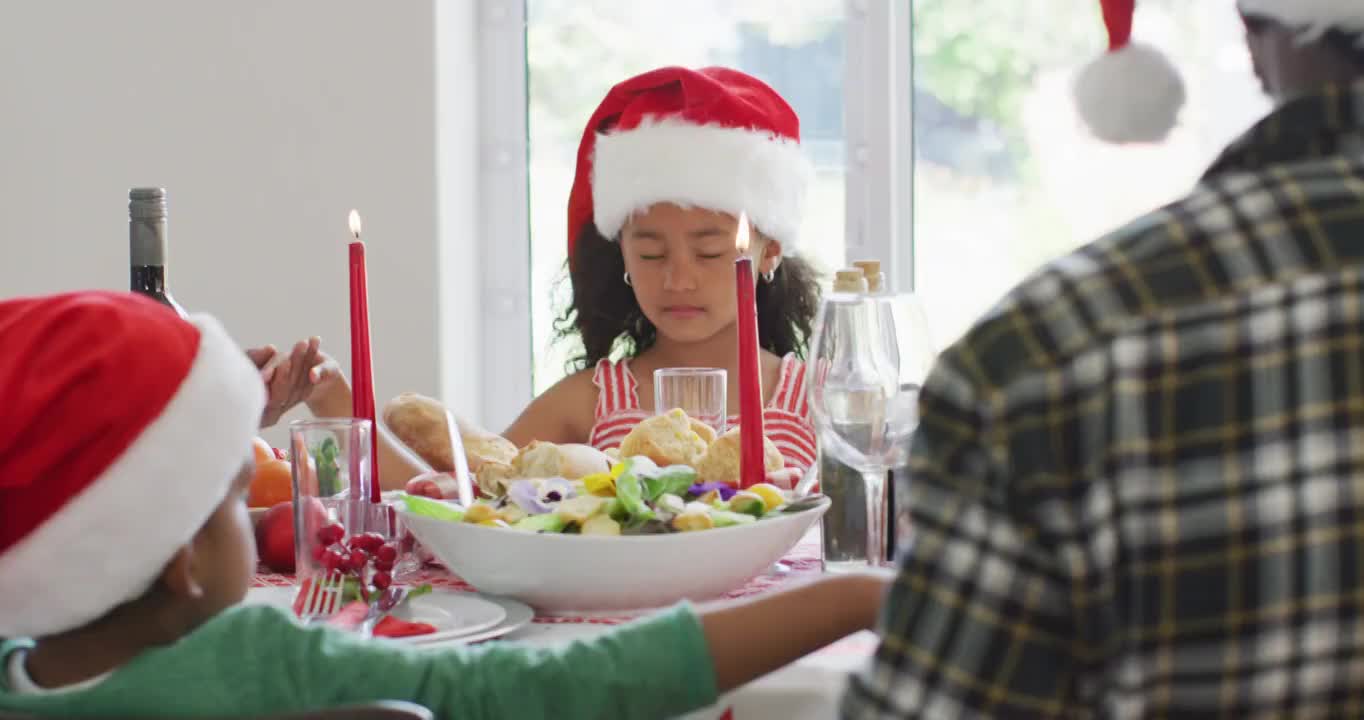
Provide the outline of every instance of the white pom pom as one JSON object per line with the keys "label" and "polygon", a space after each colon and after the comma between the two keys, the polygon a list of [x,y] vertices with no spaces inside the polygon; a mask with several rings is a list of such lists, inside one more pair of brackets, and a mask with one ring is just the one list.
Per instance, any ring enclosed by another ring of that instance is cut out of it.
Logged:
{"label": "white pom pom", "polygon": [[1098,139],[1113,143],[1160,142],[1173,128],[1185,100],[1185,89],[1179,73],[1165,55],[1150,46],[1131,44],[1113,52],[1109,52],[1083,69],[1076,80],[1074,91],[1080,116]]}

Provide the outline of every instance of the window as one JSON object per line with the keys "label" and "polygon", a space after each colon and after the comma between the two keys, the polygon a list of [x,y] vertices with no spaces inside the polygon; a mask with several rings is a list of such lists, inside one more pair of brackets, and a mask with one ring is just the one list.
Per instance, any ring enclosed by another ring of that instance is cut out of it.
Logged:
{"label": "window", "polygon": [[484,329],[485,346],[506,342],[508,329],[530,341],[527,351],[508,346],[533,363],[531,373],[496,358],[484,408],[498,421],[511,418],[527,400],[561,378],[577,347],[555,339],[554,326],[570,295],[565,275],[566,207],[581,130],[608,87],[634,74],[663,65],[732,65],[765,79],[789,100],[801,117],[804,144],[818,172],[802,234],[804,250],[825,272],[841,267],[852,255],[882,258],[893,285],[922,295],[937,344],[945,347],[1037,266],[1187,192],[1219,150],[1268,108],[1252,74],[1234,4],[1147,0],[1138,5],[1136,37],[1165,51],[1184,74],[1189,98],[1178,129],[1160,145],[1114,147],[1092,140],[1079,121],[1069,89],[1076,71],[1099,54],[1105,45],[1097,1],[1032,3],[1013,0],[693,0],[635,0],[482,0],[484,83],[498,91],[484,118],[486,145],[499,148],[490,167],[506,166],[508,143],[519,143],[519,126],[496,120],[526,114],[528,144],[524,175],[488,173],[484,190],[495,204],[497,234],[529,231],[529,255],[499,252],[492,268],[529,260],[531,281],[515,293],[530,303],[502,299],[515,313]]}
{"label": "window", "polygon": [[1173,0],[1139,2],[1134,36],[1165,51],[1184,75],[1188,99],[1178,128],[1162,145],[1115,147],[1091,139],[1081,124],[1069,92],[1074,73],[1106,46],[1096,1],[1063,4],[1009,0],[914,0],[913,30],[915,171],[913,248],[917,283],[939,344],[952,341],[1014,285],[1041,264],[1186,193],[1218,152],[1268,108],[1251,71],[1234,2],[1201,3]]}
{"label": "window", "polygon": [[844,132],[843,128],[844,0],[744,0],[690,0],[684,3],[667,0],[526,0],[526,54],[528,98],[531,272],[531,320],[535,391],[537,395],[565,375],[566,363],[579,351],[570,342],[554,342],[554,320],[564,312],[570,295],[564,268],[566,253],[566,209],[581,132],[595,107],[612,85],[640,72],[666,65],[697,67],[720,64],[736,67],[768,82],[791,103],[801,119],[803,144],[817,171],[802,232],[803,253],[827,270],[844,263]]}

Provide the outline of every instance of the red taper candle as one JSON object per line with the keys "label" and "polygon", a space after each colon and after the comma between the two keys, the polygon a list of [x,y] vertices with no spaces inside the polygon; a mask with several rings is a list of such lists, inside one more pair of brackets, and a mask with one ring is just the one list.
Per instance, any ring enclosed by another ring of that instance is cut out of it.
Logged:
{"label": "red taper candle", "polygon": [[764,429],[762,403],[762,393],[753,260],[748,254],[750,231],[746,214],[741,212],[735,245],[740,254],[735,262],[739,372],[740,428],[741,453],[740,464],[740,488],[746,488],[765,481],[765,469],[763,447]]}
{"label": "red taper candle", "polygon": [[371,424],[371,475],[370,500],[375,503],[380,502],[381,496],[378,461],[378,433],[373,383],[367,300],[367,274],[364,243],[360,241],[361,221],[357,211],[351,210],[349,217],[349,226],[354,239],[349,246],[350,289],[351,359],[353,396],[352,417],[369,420]]}

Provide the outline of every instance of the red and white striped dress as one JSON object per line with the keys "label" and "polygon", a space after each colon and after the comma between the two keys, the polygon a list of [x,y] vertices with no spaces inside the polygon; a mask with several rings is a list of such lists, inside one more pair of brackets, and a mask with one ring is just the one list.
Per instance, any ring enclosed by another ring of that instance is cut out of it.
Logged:
{"label": "red and white striped dress", "polygon": [[[814,464],[816,456],[816,441],[805,386],[805,366],[793,353],[782,357],[777,388],[764,411],[764,432],[781,453],[787,468],[807,469]],[[596,365],[593,381],[599,392],[595,412],[595,422],[587,443],[601,450],[618,447],[631,429],[650,414],[640,409],[637,381],[630,370],[628,359],[616,363],[604,358]],[[728,417],[728,427],[738,426],[738,414]]]}

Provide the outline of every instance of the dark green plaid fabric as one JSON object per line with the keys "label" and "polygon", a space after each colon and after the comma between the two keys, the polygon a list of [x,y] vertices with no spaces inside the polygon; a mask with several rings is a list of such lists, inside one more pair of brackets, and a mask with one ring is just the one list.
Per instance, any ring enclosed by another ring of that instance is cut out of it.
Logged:
{"label": "dark green plaid fabric", "polygon": [[922,422],[914,443],[912,484],[899,490],[909,501],[916,533],[883,616],[883,641],[869,670],[853,678],[842,708],[846,718],[917,717],[1364,717],[1364,84],[1293,102],[1272,114],[1226,151],[1190,196],[1041,269],[941,357],[922,393]]}

